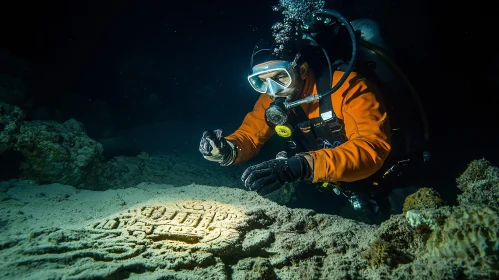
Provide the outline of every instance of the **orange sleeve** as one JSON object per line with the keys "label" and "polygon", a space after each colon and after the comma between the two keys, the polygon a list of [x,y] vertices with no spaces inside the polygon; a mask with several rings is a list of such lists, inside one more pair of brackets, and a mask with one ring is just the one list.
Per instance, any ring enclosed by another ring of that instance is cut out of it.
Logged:
{"label": "orange sleeve", "polygon": [[[359,77],[353,72],[337,92],[332,94],[333,108],[338,118],[343,120],[346,134],[348,141],[332,149],[323,149],[310,153],[313,159],[314,171],[313,182],[351,182],[369,177],[381,168],[391,149],[389,134],[389,124],[386,112],[375,94],[375,89],[366,83],[364,79]],[[334,80],[338,80],[343,73],[339,72],[339,76],[335,73]]]}
{"label": "orange sleeve", "polygon": [[237,157],[233,164],[238,164],[246,161],[257,155],[264,143],[274,134],[274,130],[270,129],[265,120],[265,110],[269,107],[271,100],[267,94],[261,94],[255,105],[253,110],[246,115],[242,124],[235,132],[224,138],[235,144],[237,151]]}

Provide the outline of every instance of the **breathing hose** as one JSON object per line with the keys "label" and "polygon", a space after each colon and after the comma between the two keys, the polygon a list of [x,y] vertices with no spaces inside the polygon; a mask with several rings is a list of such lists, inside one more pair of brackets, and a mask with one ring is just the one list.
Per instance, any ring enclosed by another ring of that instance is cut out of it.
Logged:
{"label": "breathing hose", "polygon": [[[351,56],[348,67],[338,82],[329,90],[323,93],[320,93],[316,95],[312,95],[297,101],[291,102],[285,102],[286,109],[289,109],[300,105],[306,103],[310,103],[320,99],[323,97],[333,93],[339,89],[347,79],[349,75],[352,71],[356,61],[357,55],[357,39],[353,28],[350,22],[339,13],[335,11],[327,9],[321,9],[313,13],[315,18],[320,14],[325,14],[333,17],[338,19],[347,29],[349,33],[351,39],[352,47]],[[333,75],[329,58],[326,51],[322,49],[327,59],[329,64],[330,76]]]}

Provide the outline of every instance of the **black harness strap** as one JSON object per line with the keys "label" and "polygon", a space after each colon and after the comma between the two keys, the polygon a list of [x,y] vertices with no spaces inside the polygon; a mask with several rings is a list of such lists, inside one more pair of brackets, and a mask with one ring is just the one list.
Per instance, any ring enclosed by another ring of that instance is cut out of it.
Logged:
{"label": "black harness strap", "polygon": [[[337,118],[334,112],[331,99],[330,93],[319,100],[319,118],[309,119],[307,115],[304,111],[301,106],[294,107],[289,113],[288,123],[293,127],[294,131],[292,139],[286,139],[288,144],[292,142],[295,147],[293,152],[303,152],[316,150],[326,148],[334,148],[347,140],[344,133],[343,126],[343,122]],[[321,75],[316,77],[316,82],[318,94],[326,92],[330,90],[332,85],[332,78],[328,66],[321,72]],[[348,65],[341,61],[337,61],[334,65],[334,70],[341,70]]]}

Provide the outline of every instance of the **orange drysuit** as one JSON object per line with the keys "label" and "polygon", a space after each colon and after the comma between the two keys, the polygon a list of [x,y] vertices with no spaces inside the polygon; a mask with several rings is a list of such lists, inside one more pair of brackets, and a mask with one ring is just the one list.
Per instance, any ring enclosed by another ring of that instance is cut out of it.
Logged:
{"label": "orange drysuit", "polygon": [[[348,141],[334,148],[327,148],[308,152],[313,159],[313,182],[352,182],[369,177],[381,168],[391,149],[388,117],[381,99],[375,87],[357,74],[352,72],[341,87],[329,97],[327,96],[322,98],[331,98],[334,114],[344,122],[344,130]],[[232,134],[224,138],[235,144],[237,148],[237,157],[233,164],[241,163],[248,160],[257,154],[264,143],[274,134],[274,130],[268,126],[265,120],[265,111],[273,101],[265,92],[259,98],[251,112],[247,114],[241,126]],[[299,98],[317,94],[317,90],[314,73],[310,70]],[[301,105],[309,119],[319,117],[319,100],[315,102]],[[333,76],[333,86],[337,83],[344,72],[336,71]]]}

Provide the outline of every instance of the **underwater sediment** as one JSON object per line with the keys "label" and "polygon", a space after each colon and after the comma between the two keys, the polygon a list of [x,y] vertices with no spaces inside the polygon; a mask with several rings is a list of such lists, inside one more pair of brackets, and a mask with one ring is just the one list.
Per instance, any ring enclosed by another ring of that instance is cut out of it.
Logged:
{"label": "underwater sediment", "polygon": [[[404,214],[394,215],[380,225],[370,225],[333,215],[320,214],[304,209],[291,209],[277,204],[252,192],[232,188],[195,185],[179,187],[149,183],[143,183],[129,189],[100,191],[84,190],[61,184],[38,185],[16,180],[2,183],[0,274],[1,279],[407,279],[490,279],[499,276],[499,219],[497,205],[492,198],[489,205],[472,199],[486,195],[497,200],[497,182],[499,171],[484,160],[473,161],[457,181],[462,192],[459,205],[409,209]],[[467,194],[472,189],[476,195]]]}

